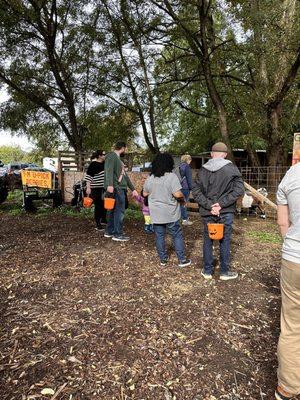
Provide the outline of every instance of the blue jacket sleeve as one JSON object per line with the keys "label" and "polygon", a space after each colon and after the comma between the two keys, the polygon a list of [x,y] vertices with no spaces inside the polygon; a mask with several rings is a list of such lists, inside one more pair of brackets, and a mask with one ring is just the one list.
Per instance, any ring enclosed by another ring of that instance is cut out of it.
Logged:
{"label": "blue jacket sleeve", "polygon": [[192,174],[192,170],[190,166],[188,165],[185,171],[186,173],[186,178],[189,190],[192,190],[193,186]]}

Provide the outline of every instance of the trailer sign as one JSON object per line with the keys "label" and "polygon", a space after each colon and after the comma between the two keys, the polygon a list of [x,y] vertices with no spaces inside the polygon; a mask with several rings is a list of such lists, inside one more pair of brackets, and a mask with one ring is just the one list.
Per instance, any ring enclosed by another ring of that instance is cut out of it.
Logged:
{"label": "trailer sign", "polygon": [[23,170],[21,171],[22,183],[24,186],[41,188],[50,189],[52,189],[52,173],[50,172],[44,172],[29,170]]}

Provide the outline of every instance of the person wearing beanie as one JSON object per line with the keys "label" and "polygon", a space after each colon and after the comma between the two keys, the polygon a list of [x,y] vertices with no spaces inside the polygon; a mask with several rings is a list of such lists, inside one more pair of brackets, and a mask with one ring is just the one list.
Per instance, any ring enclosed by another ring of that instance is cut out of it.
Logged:
{"label": "person wearing beanie", "polygon": [[204,265],[201,274],[206,279],[212,279],[214,273],[213,268],[214,261],[213,256],[213,240],[209,238],[208,223],[219,222],[224,224],[224,237],[219,241],[220,249],[220,280],[228,280],[237,278],[238,274],[229,270],[230,266],[230,255],[232,228],[237,199],[244,195],[244,184],[240,173],[238,169],[231,161],[226,159],[228,150],[226,144],[219,142],[213,145],[211,151],[211,159],[201,167],[195,180],[192,193],[195,200],[198,204],[204,227],[203,258]]}

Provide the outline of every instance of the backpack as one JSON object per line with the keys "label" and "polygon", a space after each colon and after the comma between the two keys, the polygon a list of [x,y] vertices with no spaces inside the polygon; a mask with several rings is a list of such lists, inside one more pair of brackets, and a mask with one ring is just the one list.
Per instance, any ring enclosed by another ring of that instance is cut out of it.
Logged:
{"label": "backpack", "polygon": [[181,184],[184,180],[185,178],[186,180],[186,176],[184,176],[182,177],[180,169],[180,166],[179,166],[175,168],[174,171],[174,172],[177,176]]}

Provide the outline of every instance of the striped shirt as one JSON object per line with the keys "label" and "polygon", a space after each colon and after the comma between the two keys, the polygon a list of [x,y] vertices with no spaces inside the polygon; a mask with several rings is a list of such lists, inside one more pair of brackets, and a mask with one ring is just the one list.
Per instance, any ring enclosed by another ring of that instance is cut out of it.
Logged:
{"label": "striped shirt", "polygon": [[89,166],[86,173],[85,180],[86,182],[90,182],[90,185],[91,189],[96,189],[105,187],[104,186],[104,162],[102,162],[92,161]]}

